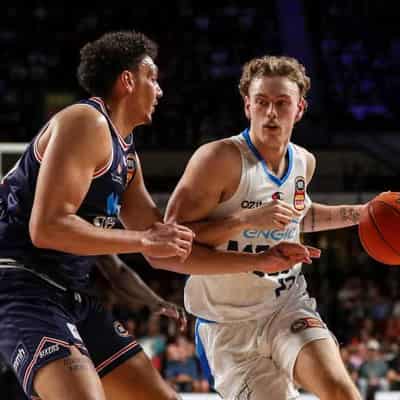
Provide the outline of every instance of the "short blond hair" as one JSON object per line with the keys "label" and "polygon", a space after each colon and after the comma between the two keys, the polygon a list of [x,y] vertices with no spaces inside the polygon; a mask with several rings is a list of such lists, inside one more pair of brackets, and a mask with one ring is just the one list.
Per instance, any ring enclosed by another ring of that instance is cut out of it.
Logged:
{"label": "short blond hair", "polygon": [[240,79],[239,88],[240,93],[243,98],[248,96],[249,88],[251,83],[254,78],[265,76],[279,76],[286,77],[297,84],[301,97],[305,98],[311,86],[311,80],[306,74],[306,68],[297,59],[285,56],[265,56],[258,58],[253,58],[243,66],[242,75]]}

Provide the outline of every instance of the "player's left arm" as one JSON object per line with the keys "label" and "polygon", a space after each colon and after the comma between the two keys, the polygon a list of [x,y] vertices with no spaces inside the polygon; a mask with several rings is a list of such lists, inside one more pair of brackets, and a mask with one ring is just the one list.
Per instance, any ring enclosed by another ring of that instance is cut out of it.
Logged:
{"label": "player's left arm", "polygon": [[116,255],[105,255],[98,257],[96,265],[101,274],[108,282],[111,293],[117,301],[117,303],[128,308],[135,308],[138,306],[146,306],[153,312],[167,316],[176,320],[179,324],[181,330],[186,329],[186,314],[182,307],[167,301],[158,295],[142,280],[138,274],[125,263]]}
{"label": "player's left arm", "polygon": [[[313,202],[310,207],[307,213],[304,217],[301,223],[301,229],[303,233],[337,229],[352,226],[359,223],[361,212],[365,205],[326,205]],[[306,150],[302,149],[305,152],[307,161],[307,187],[311,180],[315,172],[316,160],[314,155]]]}

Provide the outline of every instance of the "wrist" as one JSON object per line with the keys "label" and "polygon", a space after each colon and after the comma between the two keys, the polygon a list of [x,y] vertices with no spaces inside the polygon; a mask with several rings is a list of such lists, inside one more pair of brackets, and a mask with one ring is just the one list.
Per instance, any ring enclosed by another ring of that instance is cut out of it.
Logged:
{"label": "wrist", "polygon": [[[250,272],[256,270],[265,271],[266,265],[268,266],[269,263],[268,250],[266,251],[255,254],[250,254],[252,255],[254,260],[252,260],[251,266],[248,272]],[[250,255],[245,255],[248,256]]]}
{"label": "wrist", "polygon": [[165,303],[165,301],[157,296],[156,296],[148,302],[150,310],[153,312],[155,311],[159,311],[163,306]]}
{"label": "wrist", "polygon": [[138,239],[139,248],[138,252],[139,252],[145,255],[148,250],[149,244],[148,235],[148,231],[147,230],[139,232],[139,241]]}

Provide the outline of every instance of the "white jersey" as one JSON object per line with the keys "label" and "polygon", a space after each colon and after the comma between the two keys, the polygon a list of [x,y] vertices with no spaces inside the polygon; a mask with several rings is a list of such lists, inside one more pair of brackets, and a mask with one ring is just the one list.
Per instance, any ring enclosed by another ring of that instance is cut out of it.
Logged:
{"label": "white jersey", "polygon": [[[300,219],[292,220],[285,230],[274,229],[268,230],[246,229],[222,245],[217,249],[244,252],[257,252],[262,251],[283,241],[300,242],[300,222],[312,203],[306,192],[306,157],[299,147],[290,142],[287,153],[288,165],[285,175],[280,179],[271,172],[251,141],[248,130],[241,134],[230,138],[240,151],[242,162],[242,169],[240,183],[234,195],[226,201],[219,204],[209,217],[221,217],[231,215],[242,209],[259,207],[277,198],[293,206],[302,213]],[[274,312],[290,299],[305,292],[306,286],[300,263],[289,270],[269,275],[259,271],[247,273],[212,275],[191,275],[185,285],[185,307],[191,313],[203,319],[219,322],[230,322],[252,320],[266,316]]]}

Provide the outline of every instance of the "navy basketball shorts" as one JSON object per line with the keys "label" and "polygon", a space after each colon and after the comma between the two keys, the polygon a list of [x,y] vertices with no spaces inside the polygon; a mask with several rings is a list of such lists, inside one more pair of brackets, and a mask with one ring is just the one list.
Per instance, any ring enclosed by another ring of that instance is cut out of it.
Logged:
{"label": "navy basketball shorts", "polygon": [[15,372],[23,389],[30,399],[36,399],[33,387],[33,379],[36,373],[40,368],[53,361],[64,358],[70,355],[70,346],[73,345],[92,360],[99,376],[103,376],[128,359],[143,349],[128,333],[122,325],[93,297],[73,291],[64,291],[55,287],[26,271],[8,269],[0,270],[0,351],[6,360]]}

